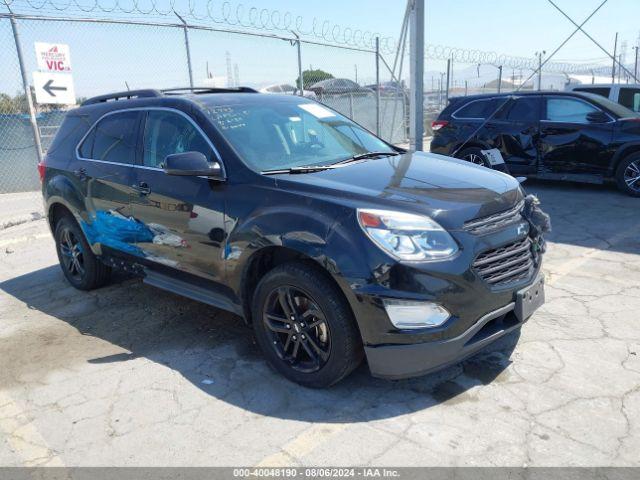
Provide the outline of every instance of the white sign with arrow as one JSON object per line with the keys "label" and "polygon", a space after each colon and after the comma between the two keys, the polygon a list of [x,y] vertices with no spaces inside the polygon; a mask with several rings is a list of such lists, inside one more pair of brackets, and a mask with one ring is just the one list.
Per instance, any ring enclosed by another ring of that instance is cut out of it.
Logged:
{"label": "white sign with arrow", "polygon": [[68,105],[75,104],[76,102],[73,80],[72,76],[68,74],[53,73],[47,72],[33,72],[33,77],[36,99],[37,103],[42,104],[63,104]]}

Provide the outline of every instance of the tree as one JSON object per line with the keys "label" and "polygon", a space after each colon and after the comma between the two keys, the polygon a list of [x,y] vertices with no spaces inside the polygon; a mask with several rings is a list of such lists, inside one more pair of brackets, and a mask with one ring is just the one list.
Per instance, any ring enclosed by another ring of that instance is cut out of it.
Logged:
{"label": "tree", "polygon": [[[306,89],[315,83],[323,80],[335,78],[333,75],[320,69],[309,69],[302,72],[303,84],[303,89]],[[299,84],[299,76],[295,81],[296,88]]]}

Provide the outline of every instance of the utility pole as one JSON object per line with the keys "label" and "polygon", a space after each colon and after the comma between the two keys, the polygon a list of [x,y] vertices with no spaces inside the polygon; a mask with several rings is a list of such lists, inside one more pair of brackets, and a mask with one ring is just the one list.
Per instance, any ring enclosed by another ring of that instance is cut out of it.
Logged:
{"label": "utility pole", "polygon": [[639,47],[638,46],[634,46],[636,47],[633,47],[635,51],[635,55],[634,74],[634,79],[637,83],[638,70],[637,72],[638,66],[638,51]]}
{"label": "utility pole", "polygon": [[502,77],[503,67],[501,64],[498,68],[499,72],[497,86],[497,93],[501,93],[501,85]]}
{"label": "utility pole", "polygon": [[614,46],[613,58],[612,71],[612,83],[615,83],[615,79],[616,61],[617,47],[618,33],[617,31],[615,35]]}
{"label": "utility pole", "polygon": [[423,147],[424,119],[424,104],[423,100],[424,94],[424,0],[408,0],[411,2],[410,17],[410,68],[411,72],[410,83],[410,149],[413,151],[421,151]]}

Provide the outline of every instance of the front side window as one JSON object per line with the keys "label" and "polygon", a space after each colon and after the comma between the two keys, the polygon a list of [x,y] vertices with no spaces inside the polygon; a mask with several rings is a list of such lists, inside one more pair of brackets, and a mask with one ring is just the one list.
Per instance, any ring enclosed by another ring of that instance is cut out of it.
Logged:
{"label": "front side window", "polygon": [[550,121],[570,123],[588,123],[587,116],[589,113],[598,112],[599,110],[593,106],[583,101],[577,100],[570,98],[547,98],[547,108],[546,119]]}
{"label": "front side window", "polygon": [[136,153],[136,138],[139,120],[139,112],[130,111],[111,114],[100,120],[80,145],[79,152],[82,158],[126,164],[134,164]]}
{"label": "front side window", "polygon": [[166,157],[172,154],[194,151],[203,153],[210,162],[216,161],[213,151],[207,141],[197,128],[187,118],[175,112],[160,110],[149,110],[147,117],[144,133],[143,148],[143,162],[145,166],[162,168]]}
{"label": "front side window", "polygon": [[395,150],[366,130],[345,117],[319,104],[301,99],[290,100],[291,97],[284,97],[279,101],[266,104],[255,102],[240,103],[229,105],[209,105],[205,111],[226,141],[232,146],[244,162],[255,171],[285,169],[294,167],[327,165],[351,158],[355,155],[371,152],[386,152],[393,154]]}
{"label": "front side window", "polygon": [[640,88],[633,88],[621,87],[620,90],[618,102],[622,105],[636,112],[640,111]]}

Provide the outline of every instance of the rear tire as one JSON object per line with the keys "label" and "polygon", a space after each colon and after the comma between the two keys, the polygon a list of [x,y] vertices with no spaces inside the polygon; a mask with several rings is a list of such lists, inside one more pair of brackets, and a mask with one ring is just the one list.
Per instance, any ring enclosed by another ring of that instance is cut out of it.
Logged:
{"label": "rear tire", "polygon": [[635,153],[621,160],[616,170],[615,178],[617,186],[620,190],[628,195],[636,197],[640,197],[640,153]]}
{"label": "rear tire", "polygon": [[457,158],[467,161],[471,163],[489,168],[493,168],[490,163],[485,157],[480,148],[474,147],[470,147],[458,153]]}
{"label": "rear tire", "polygon": [[90,290],[101,287],[109,281],[111,269],[100,261],[92,252],[86,240],[82,231],[75,220],[68,215],[63,217],[56,223],[54,236],[56,245],[56,250],[63,273],[71,285],[80,290]]}
{"label": "rear tire", "polygon": [[355,369],[361,362],[364,355],[360,336],[350,309],[341,291],[324,275],[312,266],[299,262],[282,264],[268,272],[259,283],[255,291],[252,310],[253,327],[259,345],[269,363],[286,378],[307,387],[322,388],[335,384]]}

